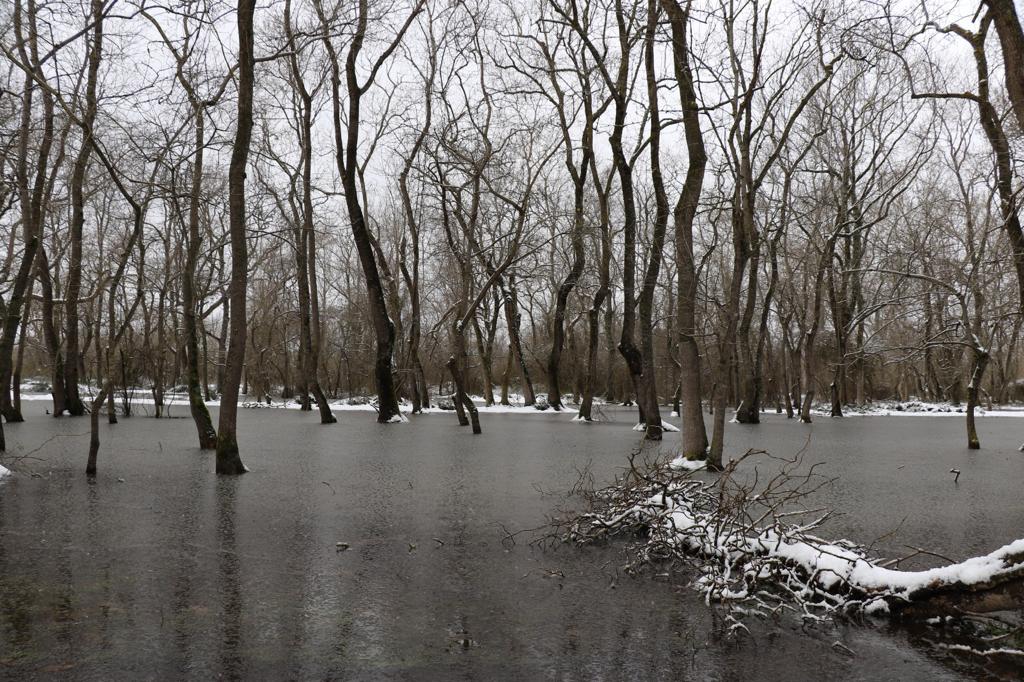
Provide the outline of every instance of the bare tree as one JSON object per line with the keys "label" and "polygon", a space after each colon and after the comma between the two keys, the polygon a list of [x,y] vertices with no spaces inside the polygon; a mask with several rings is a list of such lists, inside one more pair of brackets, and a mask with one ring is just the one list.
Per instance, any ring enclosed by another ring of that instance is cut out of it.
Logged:
{"label": "bare tree", "polygon": [[201,389],[200,372],[197,279],[198,261],[203,244],[201,221],[205,150],[207,146],[206,121],[210,111],[222,97],[233,75],[233,71],[212,86],[211,91],[205,96],[199,92],[199,86],[193,79],[194,68],[189,62],[198,42],[202,21],[193,27],[187,17],[183,20],[182,46],[177,46],[154,15],[142,13],[157,30],[163,43],[172,56],[175,64],[175,78],[186,94],[193,120],[194,142],[188,201],[188,210],[184,269],[181,274],[182,308],[185,356],[187,367],[186,378],[190,410],[196,428],[200,449],[217,449],[217,435]]}
{"label": "bare tree", "polygon": [[216,454],[216,473],[227,475],[238,475],[247,471],[240,457],[237,439],[237,415],[239,391],[244,364],[247,338],[246,319],[248,270],[248,255],[245,192],[246,168],[248,161],[253,123],[253,86],[255,65],[254,46],[254,22],[255,0],[237,0],[238,71],[236,132],[232,150],[228,178],[231,261],[231,275],[227,294],[231,309],[229,336],[220,404]]}
{"label": "bare tree", "polygon": [[1013,0],[983,0],[995,25],[1002,50],[1004,62],[1006,88],[1016,116],[1019,128],[1024,129],[1024,29],[1018,16]]}
{"label": "bare tree", "polygon": [[[687,35],[691,4],[688,0],[684,8],[675,0],[662,0],[662,5],[668,18],[671,30],[674,75],[677,83],[688,155],[688,166],[683,188],[673,210],[675,237],[675,255],[678,272],[677,320],[680,342],[680,416],[682,420],[682,456],[691,459],[702,459],[705,455],[708,443],[701,408],[701,364],[697,333],[696,311],[698,291],[698,277],[693,230],[703,184],[707,158],[701,129],[699,107],[690,64],[689,43]],[[710,464],[721,467],[721,460]]]}
{"label": "bare tree", "polygon": [[334,22],[341,17],[328,15],[321,1],[315,0],[314,5],[321,24],[321,39],[328,55],[331,72],[331,93],[337,170],[341,178],[354,239],[366,282],[369,307],[376,338],[375,376],[378,396],[378,421],[383,424],[400,418],[392,368],[396,334],[394,324],[389,315],[376,255],[358,191],[358,161],[362,98],[373,85],[377,75],[398,47],[412,23],[423,10],[425,0],[417,0],[387,46],[373,62],[364,81],[360,84],[359,59],[366,36],[369,17],[368,0],[359,0],[355,20],[355,28],[350,40],[344,66],[347,103],[347,114],[343,124],[341,91],[342,71],[339,54],[332,39]]}

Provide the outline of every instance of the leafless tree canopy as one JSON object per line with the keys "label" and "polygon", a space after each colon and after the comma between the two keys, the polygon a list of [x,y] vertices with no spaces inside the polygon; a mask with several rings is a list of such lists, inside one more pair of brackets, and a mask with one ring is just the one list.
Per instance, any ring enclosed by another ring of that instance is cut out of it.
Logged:
{"label": "leafless tree canopy", "polygon": [[[479,403],[517,402],[598,419],[601,401],[635,404],[647,439],[662,439],[662,411],[683,416],[682,453],[721,468],[726,422],[756,423],[767,408],[809,422],[821,408],[836,416],[879,400],[924,400],[965,406],[968,447],[980,447],[973,416],[977,407],[1018,400],[1024,245],[1020,216],[1022,29],[1012,1],[964,3],[866,2],[479,0],[464,3],[304,0],[264,3],[13,0],[0,14],[0,238],[7,247],[0,265],[0,407],[7,422],[21,420],[20,388],[29,379],[53,394],[52,414],[115,418],[142,392],[162,417],[170,393],[187,394],[200,448],[217,449],[219,471],[244,472],[234,432],[239,402],[292,398],[333,424],[332,400],[373,401],[380,422],[401,421],[400,403],[417,412],[439,403],[480,433]],[[220,397],[217,425],[205,405]],[[703,410],[713,411],[711,434],[704,431]]]}

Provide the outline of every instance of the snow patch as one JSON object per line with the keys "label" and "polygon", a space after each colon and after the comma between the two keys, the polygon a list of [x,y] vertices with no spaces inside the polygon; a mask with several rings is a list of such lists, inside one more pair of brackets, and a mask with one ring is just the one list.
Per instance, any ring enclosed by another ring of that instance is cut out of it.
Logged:
{"label": "snow patch", "polygon": [[1,465],[0,466],[0,480],[4,479],[4,478],[9,476],[13,473],[10,470]]}
{"label": "snow patch", "polygon": [[[966,412],[966,405],[947,402],[929,402],[917,400],[895,401],[888,400],[872,402],[863,406],[843,405],[843,417],[864,416],[928,416],[932,417],[951,416],[963,416]],[[975,407],[975,416],[980,417],[990,417],[1017,418],[1024,417],[1024,407],[1018,404],[1002,406],[996,406],[991,409],[987,409],[980,405]],[[812,409],[812,414],[819,416],[831,416],[831,405],[827,403],[818,403]]]}
{"label": "snow patch", "polygon": [[937,645],[947,650],[965,652],[980,656],[1024,656],[1024,650],[1002,647],[997,647],[985,649],[980,649],[960,644],[941,644]]}
{"label": "snow patch", "polygon": [[707,463],[706,460],[693,460],[680,456],[673,459],[670,463],[670,467],[677,470],[696,471],[705,468]]}
{"label": "snow patch", "polygon": [[[665,432],[678,432],[679,428],[666,421],[662,421],[662,430]],[[646,430],[646,426],[643,422],[637,424],[633,427],[633,431],[642,432]]]}
{"label": "snow patch", "polygon": [[406,423],[410,420],[402,414],[396,414],[387,420],[387,423]]}

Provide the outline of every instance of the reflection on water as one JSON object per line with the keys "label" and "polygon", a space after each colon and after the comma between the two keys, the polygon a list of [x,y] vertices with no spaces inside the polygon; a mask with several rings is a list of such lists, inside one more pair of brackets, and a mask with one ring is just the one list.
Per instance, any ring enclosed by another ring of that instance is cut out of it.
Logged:
{"label": "reflection on water", "polygon": [[222,629],[219,657],[221,678],[239,679],[242,666],[241,645],[242,600],[239,569],[239,558],[236,550],[235,503],[237,487],[244,485],[241,479],[219,478],[216,484],[217,552],[218,556],[217,563],[218,590],[222,606],[218,620]]}
{"label": "reflection on water", "polygon": [[[336,427],[321,427],[308,414],[268,410],[241,414],[243,456],[253,473],[237,479],[216,479],[210,454],[193,449],[187,420],[126,419],[104,433],[99,476],[93,483],[84,477],[85,422],[32,415],[27,423],[8,426],[9,441],[31,450],[57,431],[65,433],[21,465],[22,474],[0,487],[0,678],[61,676],[76,679],[685,679],[951,679],[977,674],[971,663],[937,654],[915,633],[879,626],[844,626],[803,632],[796,624],[752,625],[753,638],[729,639],[726,622],[682,583],[623,576],[621,547],[537,550],[522,536],[504,544],[505,531],[536,527],[567,500],[542,491],[568,490],[590,461],[597,481],[612,477],[636,442],[630,413],[607,410],[614,424],[571,425],[566,415],[486,416],[482,437],[456,427],[449,415],[422,416],[409,425],[380,427],[365,414],[343,413]],[[733,451],[756,445],[784,455],[797,451],[812,432],[810,455],[842,480],[822,493],[824,502],[846,513],[829,532],[867,542],[902,524],[901,534],[883,545],[894,554],[902,544],[923,544],[959,558],[1004,544],[1024,529],[1024,510],[1013,504],[1024,478],[1015,420],[981,420],[984,451],[971,455],[960,449],[960,420],[938,418],[823,420],[809,428],[769,417],[762,426],[731,429]],[[965,472],[955,487],[946,474],[955,463]],[[832,645],[839,640],[855,657]]]}

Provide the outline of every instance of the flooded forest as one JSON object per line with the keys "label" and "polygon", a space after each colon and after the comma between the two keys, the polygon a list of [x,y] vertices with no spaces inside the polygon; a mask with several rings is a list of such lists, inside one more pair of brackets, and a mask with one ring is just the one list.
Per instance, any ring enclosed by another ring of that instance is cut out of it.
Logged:
{"label": "flooded forest", "polygon": [[1024,289],[1024,5],[1008,0],[7,0],[0,12],[0,679],[547,680],[1016,680],[1024,677]]}

